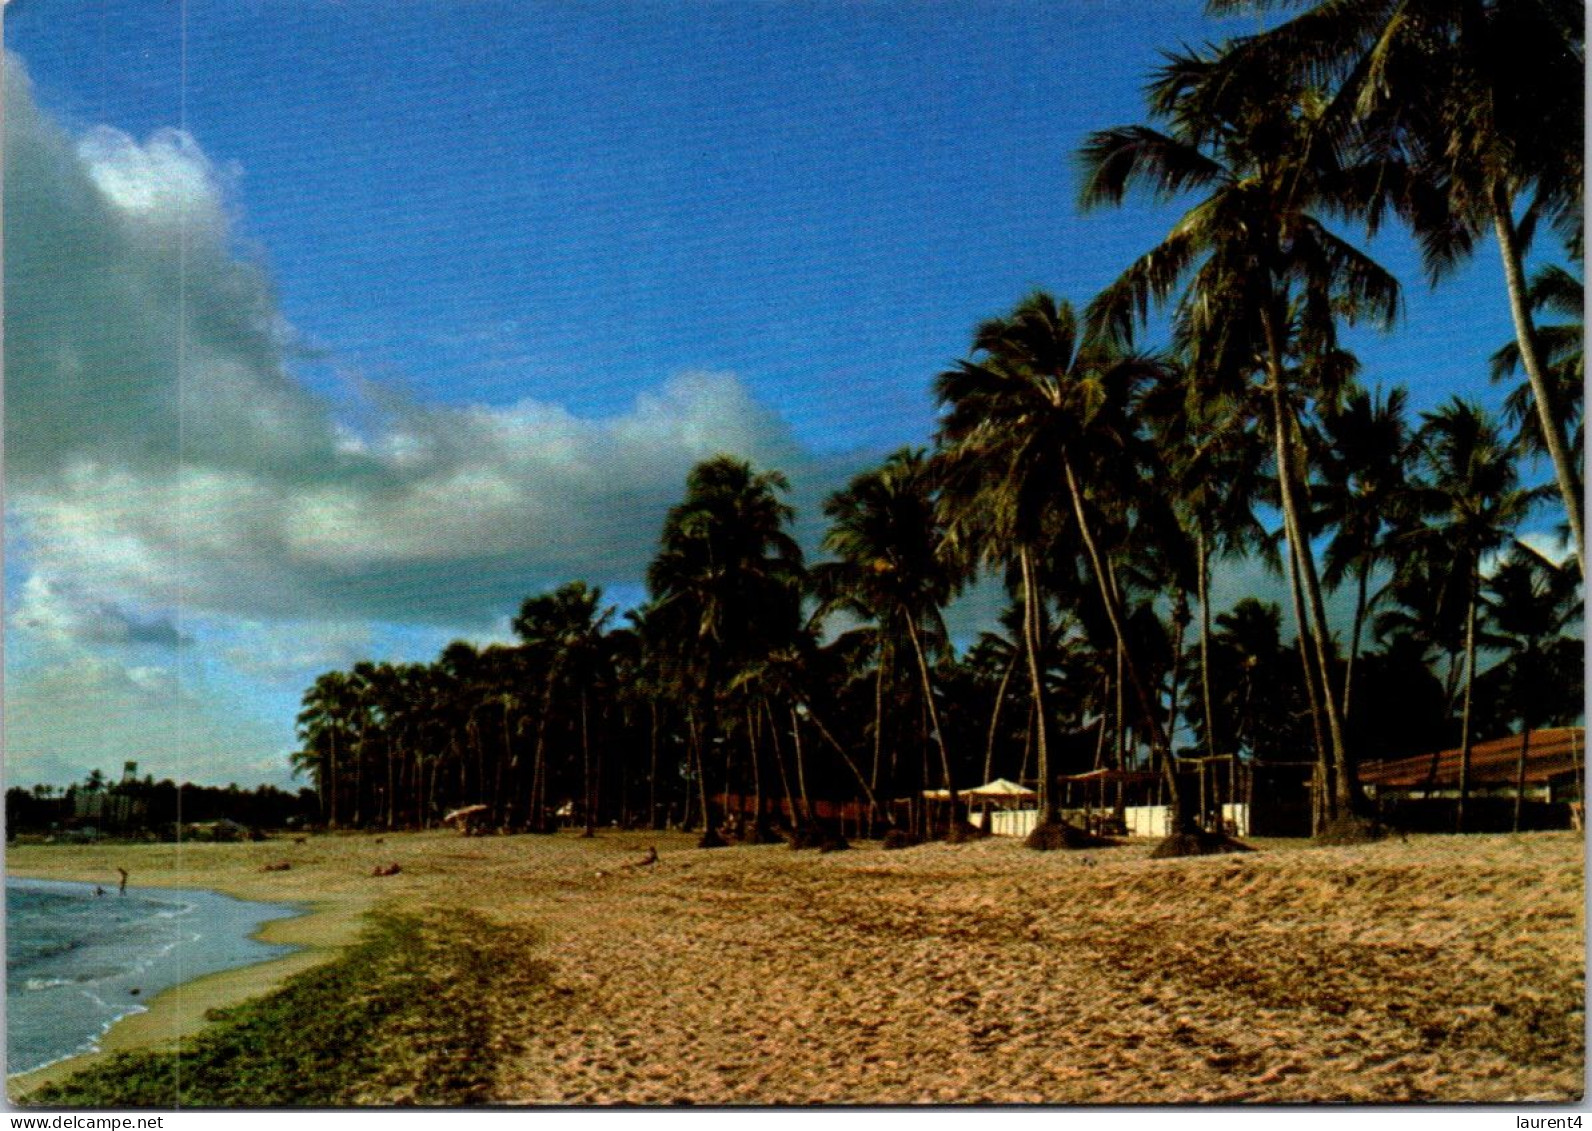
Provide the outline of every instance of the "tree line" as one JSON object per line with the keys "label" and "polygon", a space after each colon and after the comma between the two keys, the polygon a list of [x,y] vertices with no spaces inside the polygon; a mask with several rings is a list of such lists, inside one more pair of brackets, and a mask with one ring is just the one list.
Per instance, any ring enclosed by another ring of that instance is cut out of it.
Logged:
{"label": "tree line", "polygon": [[[527,600],[512,623],[517,642],[478,648],[456,641],[431,664],[365,664],[320,676],[305,696],[296,766],[311,775],[328,825],[427,826],[452,807],[478,803],[501,828],[545,830],[563,813],[593,830],[609,821],[701,825],[712,843],[729,797],[752,796],[752,836],[774,819],[810,829],[827,800],[852,799],[878,828],[925,836],[921,806],[905,818],[893,803],[933,785],[949,791],[949,832],[962,828],[958,787],[999,774],[1036,782],[1047,826],[1061,821],[1057,775],[1097,766],[1158,772],[1179,812],[1178,753],[1315,762],[1319,829],[1362,829],[1369,813],[1355,774],[1361,760],[1459,745],[1461,825],[1472,741],[1580,715],[1582,355],[1583,6],[1558,0],[1371,0],[1310,6],[1265,32],[1166,56],[1147,86],[1147,121],[1091,133],[1077,153],[1086,210],[1121,204],[1133,191],[1189,205],[1167,235],[1082,306],[1040,291],[974,329],[966,357],[932,379],[940,414],[931,448],[899,450],[825,501],[824,560],[808,564],[793,537],[784,476],[725,455],[698,464],[664,521],[643,604],[619,621],[599,589],[578,581]],[[1516,335],[1493,356],[1491,379],[1512,383],[1501,419],[1461,396],[1412,418],[1404,390],[1370,384],[1339,332],[1357,324],[1394,327],[1401,284],[1355,241],[1389,223],[1412,232],[1435,284],[1492,236]],[[999,578],[1010,598],[1000,626],[957,655],[943,618],[946,605],[979,576]],[[1288,610],[1246,597],[1226,611],[1212,607],[1212,572],[1260,562],[1284,579]],[[1517,539],[1522,524],[1547,507],[1560,510],[1570,553],[1562,563]],[[1565,256],[1527,276],[1527,252],[1556,238]],[[1335,625],[1325,598],[1347,587],[1353,613]],[[1521,468],[1543,456],[1553,483],[1534,488]],[[1211,0],[1214,12],[1264,8],[1262,0]]]}
{"label": "tree line", "polygon": [[82,782],[60,787],[41,783],[28,788],[13,786],[6,789],[6,826],[8,835],[92,828],[101,834],[120,836],[145,834],[175,840],[185,825],[226,819],[259,831],[312,823],[319,819],[319,797],[308,788],[291,792],[266,784],[246,791],[234,783],[225,787],[203,786],[166,779],[156,780],[152,775],[111,782],[96,768]]}

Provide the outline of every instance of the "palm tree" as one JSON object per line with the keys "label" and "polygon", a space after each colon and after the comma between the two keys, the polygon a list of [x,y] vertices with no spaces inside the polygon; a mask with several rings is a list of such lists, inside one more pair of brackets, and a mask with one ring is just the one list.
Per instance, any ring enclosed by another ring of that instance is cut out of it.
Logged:
{"label": "palm tree", "polygon": [[[549,593],[526,599],[511,627],[541,667],[542,685],[537,721],[528,812],[532,831],[546,831],[547,769],[547,737],[549,725],[556,713],[554,705],[556,692],[569,676],[594,657],[601,636],[616,610],[601,610],[602,590],[574,580]],[[583,691],[575,696],[581,707],[581,724],[583,736],[587,725],[583,714],[590,708]]]}
{"label": "palm tree", "polygon": [[1140,185],[1162,200],[1193,190],[1205,193],[1159,245],[1139,258],[1091,304],[1090,323],[1124,341],[1155,306],[1180,293],[1175,319],[1191,367],[1214,392],[1241,400],[1256,375],[1267,406],[1290,564],[1302,583],[1321,700],[1336,769],[1334,803],[1346,817],[1358,802],[1329,655],[1329,630],[1318,572],[1308,542],[1300,418],[1307,397],[1332,398],[1343,384],[1343,355],[1336,345],[1337,320],[1366,317],[1390,326],[1399,308],[1399,288],[1390,274],[1336,234],[1313,210],[1334,208],[1348,188],[1376,171],[1345,163],[1321,128],[1327,105],[1315,92],[1223,83],[1219,59],[1196,53],[1171,56],[1151,86],[1151,109],[1168,127],[1127,126],[1091,134],[1080,156],[1086,177],[1080,199],[1085,207],[1122,202],[1129,189]]}
{"label": "palm tree", "polygon": [[[1323,126],[1339,143],[1376,150],[1384,160],[1384,175],[1362,182],[1340,198],[1360,211],[1373,227],[1391,206],[1415,231],[1434,282],[1468,256],[1490,226],[1499,247],[1520,361],[1529,378],[1542,445],[1550,454],[1580,569],[1584,535],[1580,491],[1565,433],[1567,405],[1558,400],[1532,314],[1523,256],[1539,217],[1555,222],[1578,255],[1582,240],[1584,71],[1584,4],[1572,0],[1325,0],[1274,29],[1235,44],[1224,66],[1224,79],[1241,86],[1275,90],[1280,78],[1337,87],[1330,117]],[[1271,0],[1210,0],[1212,10],[1225,12],[1269,6]]]}
{"label": "palm tree", "polygon": [[1027,621],[1025,646],[1036,719],[1040,801],[1047,825],[1059,820],[1051,774],[1040,653],[1040,555],[1052,545],[1061,526],[1074,530],[1085,549],[1088,566],[1153,748],[1163,753],[1165,745],[1154,705],[1131,651],[1120,589],[1096,533],[1095,504],[1112,478],[1128,479],[1139,449],[1128,409],[1141,386],[1163,372],[1159,361],[1118,348],[1113,342],[1085,342],[1071,305],[1038,291],[1021,302],[1009,317],[984,322],[974,334],[974,356],[938,376],[935,394],[945,410],[937,436],[945,512],[953,543],[990,564],[1016,557]]}
{"label": "palm tree", "polygon": [[951,837],[958,838],[963,822],[929,663],[929,650],[943,651],[949,644],[941,611],[957,590],[959,579],[947,559],[927,461],[922,450],[902,449],[889,456],[880,467],[857,475],[844,490],[832,494],[823,506],[830,523],[823,546],[838,559],[815,566],[812,577],[824,611],[841,610],[876,623],[881,640],[905,636],[914,659],[933,743],[939,754],[942,780],[951,800]]}
{"label": "palm tree", "polygon": [[1521,741],[1517,763],[1513,828],[1520,831],[1525,773],[1531,730],[1542,722],[1545,687],[1554,682],[1546,645],[1562,635],[1582,614],[1579,579],[1568,563],[1561,565],[1517,540],[1506,558],[1487,580],[1483,598],[1491,628],[1508,643],[1511,653],[1506,662],[1508,681],[1514,692],[1521,729]]}
{"label": "palm tree", "polygon": [[778,497],[790,484],[780,472],[756,472],[748,462],[722,455],[697,464],[688,475],[685,499],[667,512],[658,553],[649,567],[647,579],[660,638],[690,679],[687,720],[696,753],[703,814],[708,821],[702,844],[707,847],[722,843],[709,815],[704,740],[716,736],[716,700],[737,671],[762,658],[798,631],[803,570],[801,549],[786,530],[795,512]]}
{"label": "palm tree", "polygon": [[340,788],[340,748],[346,748],[351,721],[351,690],[349,676],[339,671],[330,671],[318,676],[303,698],[303,707],[297,718],[297,727],[307,767],[311,769],[320,800],[321,810],[329,828],[338,828],[338,799]]}
{"label": "palm tree", "polygon": [[[1584,339],[1583,312],[1585,303],[1584,286],[1580,278],[1558,265],[1546,265],[1533,276],[1527,297],[1531,311],[1557,314],[1563,321],[1535,327],[1537,344],[1550,381],[1549,397],[1556,418],[1561,419],[1568,433],[1573,485],[1580,485],[1578,470],[1583,463]],[[1507,419],[1517,430],[1517,441],[1526,452],[1549,454],[1535,409],[1538,399],[1529,380],[1509,393],[1504,406]],[[1513,341],[1500,348],[1492,357],[1492,379],[1497,382],[1507,379],[1520,367],[1519,343]]]}
{"label": "palm tree", "polygon": [[1481,564],[1485,555],[1503,546],[1542,495],[1542,489],[1521,489],[1513,449],[1505,444],[1495,423],[1480,407],[1456,397],[1440,409],[1423,414],[1423,425],[1416,438],[1416,474],[1409,487],[1409,506],[1415,519],[1397,536],[1406,561],[1434,561],[1443,568],[1445,587],[1465,609],[1465,682],[1461,723],[1459,797],[1455,826],[1463,832],[1469,781],[1472,700],[1477,648],[1477,617],[1480,601]]}
{"label": "palm tree", "polygon": [[1384,397],[1356,390],[1339,409],[1322,414],[1322,425],[1327,444],[1321,459],[1317,519],[1335,531],[1325,553],[1323,582],[1334,590],[1352,574],[1356,583],[1356,603],[1343,685],[1342,714],[1346,721],[1351,713],[1354,671],[1370,601],[1370,579],[1373,571],[1387,559],[1389,547],[1386,539],[1405,485],[1411,451],[1409,431],[1405,421],[1407,393],[1397,387]]}
{"label": "palm tree", "polygon": [[1260,544],[1265,534],[1253,511],[1261,491],[1265,449],[1247,423],[1252,412],[1246,404],[1214,392],[1187,364],[1170,368],[1141,406],[1163,465],[1169,506],[1192,543],[1196,601],[1200,607],[1199,645],[1202,713],[1207,755],[1218,755],[1211,680],[1212,611],[1209,589],[1212,560],[1238,556]]}

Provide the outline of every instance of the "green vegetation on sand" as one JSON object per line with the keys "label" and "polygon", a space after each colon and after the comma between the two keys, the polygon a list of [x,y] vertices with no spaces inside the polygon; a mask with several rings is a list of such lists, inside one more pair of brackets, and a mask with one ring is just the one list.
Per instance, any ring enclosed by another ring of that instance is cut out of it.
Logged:
{"label": "green vegetation on sand", "polygon": [[297,975],[267,996],[210,1015],[213,1023],[173,1048],[125,1053],[26,1096],[27,1104],[118,1107],[252,1107],[387,1104],[459,1105],[485,1102],[498,1062],[511,1047],[493,1039],[492,1003],[502,995],[546,980],[546,965],[527,961],[530,939],[524,930],[494,925],[474,914],[434,911],[418,916],[377,913],[360,941],[335,960]]}

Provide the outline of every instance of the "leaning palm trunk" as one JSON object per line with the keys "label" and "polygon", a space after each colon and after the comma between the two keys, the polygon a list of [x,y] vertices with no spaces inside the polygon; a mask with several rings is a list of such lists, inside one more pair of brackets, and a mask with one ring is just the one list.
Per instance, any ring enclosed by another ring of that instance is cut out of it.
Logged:
{"label": "leaning palm trunk", "polygon": [[790,710],[795,763],[804,824],[808,826],[812,825],[814,817],[807,790],[804,765],[805,759],[801,741],[799,716],[793,705]]}
{"label": "leaning palm trunk", "polygon": [[1210,661],[1211,617],[1208,587],[1209,557],[1203,528],[1196,535],[1198,598],[1201,609],[1200,650],[1202,706],[1204,716],[1207,754],[1214,757],[1216,753],[1215,720],[1210,675]]}
{"label": "leaning palm trunk", "polygon": [[1127,641],[1116,594],[1084,511],[1081,492],[1069,457],[1063,454],[1063,467],[1071,503],[1105,609],[1143,720],[1152,750],[1163,756],[1169,799],[1174,810],[1182,821],[1181,805],[1174,766],[1152,704],[1142,682]]}
{"label": "leaning palm trunk", "polygon": [[[721,847],[725,843],[719,833],[709,804],[706,779],[707,769],[706,754],[701,742],[701,729],[698,724],[695,710],[688,710],[687,717],[691,744],[696,756],[699,792],[703,825],[703,833],[698,847]],[[726,794],[729,785],[726,780]]]}
{"label": "leaning palm trunk", "polygon": [[802,705],[807,711],[807,715],[827,743],[838,753],[861,787],[871,808],[885,813],[887,823],[893,824],[893,815],[879,808],[876,797],[868,781],[843,745],[839,743],[814,710],[809,702],[803,701]]}
{"label": "leaning palm trunk", "polygon": [[1031,552],[1026,545],[1019,548],[1019,560],[1024,590],[1024,615],[1025,651],[1031,686],[1031,713],[1032,731],[1037,752],[1037,767],[1040,820],[1047,823],[1060,819],[1060,809],[1051,778],[1043,694],[1043,680],[1039,665],[1038,592]]}
{"label": "leaning palm trunk", "polygon": [[1350,648],[1345,669],[1342,714],[1346,726],[1350,723],[1353,679],[1360,646],[1365,617],[1368,605],[1369,563],[1362,561],[1358,573],[1357,599],[1351,634]]}
{"label": "leaning palm trunk", "polygon": [[1328,819],[1335,815],[1335,806],[1329,749],[1322,725],[1321,698],[1310,654],[1309,630],[1304,611],[1300,568],[1293,539],[1288,538],[1289,589],[1296,630],[1296,641],[1310,714],[1316,757],[1317,790],[1313,802],[1313,833],[1319,833]]}
{"label": "leaning palm trunk", "polygon": [[926,656],[918,629],[913,618],[907,617],[907,625],[917,662],[929,722],[940,758],[943,778],[948,795],[950,814],[949,836],[954,839],[959,835],[963,819],[959,795],[954,785],[946,744],[937,707],[934,700]]}
{"label": "leaning palm trunk", "polygon": [[1018,659],[1015,649],[1007,664],[1000,681],[992,710],[990,726],[988,730],[983,778],[986,782],[992,780],[993,764],[993,756],[1000,719],[1009,684]]}
{"label": "leaning palm trunk", "polygon": [[1462,717],[1459,774],[1459,792],[1456,816],[1456,832],[1465,832],[1465,812],[1469,788],[1471,752],[1471,717],[1476,655],[1475,641],[1477,612],[1477,570],[1473,561],[1468,581],[1469,589],[1467,608],[1465,653],[1466,671]]}
{"label": "leaning palm trunk", "polygon": [[805,823],[796,806],[796,799],[792,792],[779,737],[779,724],[771,701],[765,696],[761,699],[762,713],[768,719],[770,742],[781,786],[784,808],[790,818],[790,828],[801,828]]}
{"label": "leaning palm trunk", "polygon": [[1580,492],[1577,486],[1562,423],[1555,413],[1545,372],[1537,346],[1535,329],[1530,312],[1520,244],[1513,220],[1513,199],[1502,183],[1493,186],[1493,215],[1521,362],[1531,386],[1540,430],[1554,467],[1556,482],[1565,507],[1573,542],[1573,551],[1578,570],[1584,578],[1584,539]]}
{"label": "leaning palm trunk", "polygon": [[1300,513],[1294,477],[1293,415],[1282,394],[1283,359],[1272,318],[1266,317],[1265,324],[1269,352],[1268,373],[1273,412],[1273,427],[1279,485],[1287,539],[1295,549],[1293,557],[1300,569],[1307,610],[1311,620],[1311,646],[1320,682],[1320,709],[1326,723],[1333,756],[1334,800],[1340,816],[1352,814],[1356,800],[1352,775],[1328,659],[1327,640],[1328,625],[1320,583]]}

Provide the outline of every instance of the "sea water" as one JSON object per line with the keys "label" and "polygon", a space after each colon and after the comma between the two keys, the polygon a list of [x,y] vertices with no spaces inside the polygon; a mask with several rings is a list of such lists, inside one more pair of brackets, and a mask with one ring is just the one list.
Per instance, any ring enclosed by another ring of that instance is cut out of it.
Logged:
{"label": "sea water", "polygon": [[296,947],[263,943],[251,937],[263,923],[302,913],[295,907],[241,901],[209,891],[103,887],[87,884],[7,878],[5,931],[7,966],[5,1015],[7,1075],[28,1071],[92,1049],[114,1021],[145,1008],[142,1003],[163,989],[203,975],[263,961],[291,952]]}

